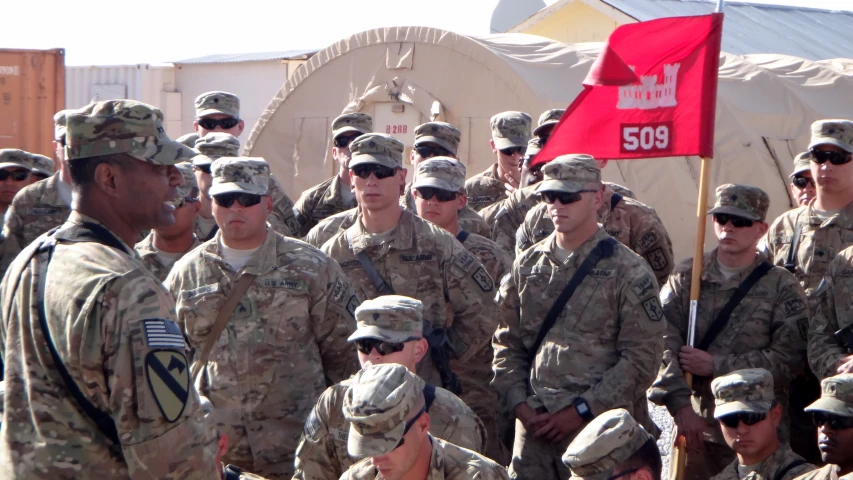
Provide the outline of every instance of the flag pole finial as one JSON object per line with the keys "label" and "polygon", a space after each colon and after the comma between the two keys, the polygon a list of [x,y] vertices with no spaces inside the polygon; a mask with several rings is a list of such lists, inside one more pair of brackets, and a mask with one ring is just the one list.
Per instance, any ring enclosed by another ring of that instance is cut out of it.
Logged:
{"label": "flag pole finial", "polygon": [[718,0],[716,10],[717,13],[722,13],[723,11],[724,4],[724,0]]}

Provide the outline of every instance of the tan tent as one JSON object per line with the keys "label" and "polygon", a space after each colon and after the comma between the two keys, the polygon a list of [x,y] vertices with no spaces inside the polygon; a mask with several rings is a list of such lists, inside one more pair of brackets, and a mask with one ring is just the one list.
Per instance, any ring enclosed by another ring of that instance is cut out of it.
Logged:
{"label": "tan tent", "polygon": [[[581,84],[602,44],[564,44],[524,33],[469,37],[427,27],[399,27],[365,31],[340,41],[317,53],[284,84],[252,131],[245,149],[248,155],[265,157],[291,196],[331,176],[337,168],[330,156],[330,121],[342,112],[359,111],[372,114],[378,131],[391,133],[411,146],[414,126],[433,118],[459,126],[463,136],[458,157],[468,166],[469,176],[485,170],[493,161],[488,120],[495,113],[507,110],[524,110],[535,118],[546,109],[567,106],[581,89]],[[771,219],[793,205],[786,189],[794,155],[807,148],[810,123],[819,118],[853,118],[853,60],[836,60],[817,62],[777,55],[721,55],[712,186],[730,182],[751,184],[763,188],[771,196]],[[677,259],[692,255],[699,167],[698,158],[676,158],[610,162],[604,172],[605,179],[630,187],[641,200],[657,209],[673,239]],[[713,247],[712,233],[709,229],[707,247]]]}

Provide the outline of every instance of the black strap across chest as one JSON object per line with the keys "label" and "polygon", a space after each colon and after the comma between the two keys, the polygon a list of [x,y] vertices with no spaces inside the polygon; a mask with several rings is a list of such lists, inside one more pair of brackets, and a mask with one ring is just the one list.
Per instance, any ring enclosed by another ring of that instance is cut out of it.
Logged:
{"label": "black strap across chest", "polygon": [[465,230],[459,230],[456,236],[456,238],[460,243],[464,243],[466,241],[470,234]]}

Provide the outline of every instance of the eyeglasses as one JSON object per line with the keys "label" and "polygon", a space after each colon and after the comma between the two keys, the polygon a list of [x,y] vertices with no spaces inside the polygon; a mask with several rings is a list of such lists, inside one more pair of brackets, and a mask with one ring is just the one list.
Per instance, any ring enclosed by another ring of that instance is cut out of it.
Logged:
{"label": "eyeglasses", "polygon": [[203,164],[201,165],[193,165],[193,167],[197,170],[206,174],[211,174],[211,164]]}
{"label": "eyeglasses", "polygon": [[525,155],[526,150],[527,146],[521,146],[517,147],[510,147],[503,149],[498,150],[504,155],[511,156],[517,154]]}
{"label": "eyeglasses", "polygon": [[824,412],[812,412],[813,420],[815,426],[820,427],[826,424],[833,430],[840,430],[853,428],[853,417],[847,417],[831,414]]}
{"label": "eyeglasses", "polygon": [[796,187],[800,189],[804,189],[810,184],[814,185],[814,182],[812,178],[797,175],[792,178],[792,184]]}
{"label": "eyeglasses", "polygon": [[445,149],[441,147],[436,146],[424,145],[420,145],[414,147],[414,148],[418,155],[425,159],[438,156],[449,156],[449,152]]}
{"label": "eyeglasses", "polygon": [[847,152],[814,150],[810,150],[811,160],[812,161],[818,164],[823,164],[828,161],[833,165],[842,165],[848,163],[853,159],[853,155]]}
{"label": "eyeglasses", "polygon": [[454,192],[432,187],[418,187],[414,189],[414,194],[423,200],[430,201],[435,197],[438,202],[448,202],[457,199],[457,192]]}
{"label": "eyeglasses", "polygon": [[236,201],[245,208],[251,207],[260,203],[261,199],[261,195],[238,192],[231,192],[229,193],[224,193],[216,195],[213,195],[214,202],[221,207],[231,208],[234,202]]}
{"label": "eyeglasses", "polygon": [[577,192],[547,191],[540,192],[545,203],[552,204],[559,200],[561,204],[566,205],[580,201],[582,197],[580,193],[589,193],[596,192],[596,190],[583,189]]}
{"label": "eyeglasses", "polygon": [[357,165],[351,168],[353,174],[362,179],[367,179],[372,174],[379,180],[385,179],[393,176],[397,173],[397,169],[370,163],[372,164],[363,164]]}
{"label": "eyeglasses", "polygon": [[193,203],[199,200],[195,198],[180,197],[175,199],[168,202],[172,206],[177,209],[182,207],[187,203]]}
{"label": "eyeglasses", "polygon": [[767,417],[767,413],[747,412],[738,412],[720,417],[719,421],[729,428],[737,428],[740,422],[742,422],[748,426],[752,426],[766,419]]}
{"label": "eyeglasses", "polygon": [[737,228],[752,227],[755,221],[741,217],[733,215],[727,214],[717,213],[713,215],[715,222],[724,227],[730,220],[733,227]]}
{"label": "eyeglasses", "polygon": [[22,181],[26,179],[30,176],[30,172],[23,170],[0,170],[0,181],[4,181],[10,178],[14,181],[18,182]]}
{"label": "eyeglasses", "polygon": [[399,442],[395,448],[396,449],[404,445],[405,441],[404,437],[412,427],[418,419],[426,410],[426,405],[419,410],[419,411],[414,417],[405,424],[403,433]]}
{"label": "eyeglasses", "polygon": [[356,347],[359,352],[365,354],[371,354],[374,348],[379,354],[383,356],[402,351],[405,347],[405,343],[412,341],[419,340],[419,337],[409,337],[403,342],[396,343],[392,342],[388,342],[374,338],[363,338],[355,340]]}
{"label": "eyeglasses", "polygon": [[201,118],[197,120],[198,125],[207,130],[213,130],[218,127],[226,130],[237,126],[240,121],[238,118],[228,117],[220,119],[206,118]]}
{"label": "eyeglasses", "polygon": [[336,147],[341,148],[348,147],[353,140],[360,136],[358,133],[354,135],[341,136],[334,138],[333,142]]}
{"label": "eyeglasses", "polygon": [[634,469],[630,469],[622,472],[614,476],[609,477],[608,480],[615,480],[624,476],[630,475],[638,471],[639,471],[639,467]]}

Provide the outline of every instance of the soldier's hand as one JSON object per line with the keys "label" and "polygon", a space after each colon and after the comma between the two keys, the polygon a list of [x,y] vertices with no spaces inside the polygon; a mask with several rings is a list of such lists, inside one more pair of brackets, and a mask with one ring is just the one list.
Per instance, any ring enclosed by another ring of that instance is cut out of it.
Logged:
{"label": "soldier's hand", "polygon": [[837,369],[837,374],[848,373],[853,373],[853,355],[847,355],[846,357],[842,357],[840,361],[839,360],[839,365]]}
{"label": "soldier's hand", "polygon": [[515,416],[522,424],[527,431],[531,431],[531,420],[537,416],[536,411],[530,407],[527,403],[521,403],[516,406],[513,412]]}
{"label": "soldier's hand", "polygon": [[515,192],[515,191],[519,189],[519,182],[509,174],[505,174],[504,177],[504,184],[506,191],[506,195],[508,196]]}
{"label": "soldier's hand", "polygon": [[694,412],[693,407],[689,405],[683,407],[677,411],[674,418],[677,428],[677,434],[673,441],[677,441],[678,436],[683,435],[686,440],[687,448],[688,452],[692,453],[701,452],[704,448],[704,433],[706,429],[705,421]]}
{"label": "soldier's hand", "polygon": [[[553,443],[559,442],[582,426],[583,420],[579,415],[574,406],[570,406],[552,414],[541,414],[544,415],[549,415],[546,422],[533,433],[534,438],[542,438]],[[537,423],[537,417],[530,421],[532,425]]]}
{"label": "soldier's hand", "polygon": [[702,350],[692,347],[686,346],[682,346],[679,355],[679,362],[683,370],[698,376],[702,376],[709,377],[713,376],[714,368],[714,359],[712,355]]}

